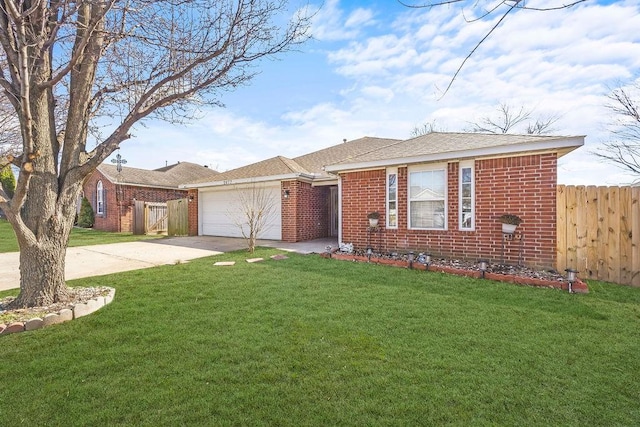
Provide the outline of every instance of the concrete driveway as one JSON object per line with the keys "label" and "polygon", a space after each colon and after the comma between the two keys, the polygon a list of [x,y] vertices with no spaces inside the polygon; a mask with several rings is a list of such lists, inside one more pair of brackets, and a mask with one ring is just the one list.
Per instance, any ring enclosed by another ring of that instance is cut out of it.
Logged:
{"label": "concrete driveway", "polygon": [[[96,276],[163,265],[181,263],[194,259],[220,254],[224,252],[239,250],[246,248],[245,239],[203,236],[194,237],[175,237],[144,241],[91,246],[71,247],[67,249],[65,269],[66,280],[71,280],[86,277]],[[19,252],[0,253],[0,290],[19,288]],[[327,245],[337,246],[337,239],[320,239],[314,241],[291,243],[263,240],[258,241],[258,245],[277,248],[287,251],[293,251],[303,253],[321,253]]]}

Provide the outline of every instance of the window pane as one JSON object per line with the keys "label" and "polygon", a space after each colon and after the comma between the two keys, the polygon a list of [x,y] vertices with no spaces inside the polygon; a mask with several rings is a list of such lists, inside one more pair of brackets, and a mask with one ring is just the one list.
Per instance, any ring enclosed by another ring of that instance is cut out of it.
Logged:
{"label": "window pane", "polygon": [[394,209],[390,209],[389,212],[389,218],[388,216],[389,225],[390,227],[394,227],[397,226],[397,217],[396,210]]}
{"label": "window pane", "polygon": [[390,227],[397,227],[397,174],[393,173],[389,173],[387,178],[388,180],[387,208],[387,225]]}
{"label": "window pane", "polygon": [[410,174],[410,198],[424,200],[443,199],[445,195],[445,174],[444,170],[436,170],[432,171],[414,172]]}
{"label": "window pane", "polygon": [[103,186],[102,181],[98,181],[97,183],[96,190],[96,209],[98,214],[102,214],[104,212],[103,207]]}
{"label": "window pane", "polygon": [[411,228],[429,228],[444,229],[445,224],[444,207],[444,201],[412,201],[410,204],[411,213],[410,224]]}
{"label": "window pane", "polygon": [[397,213],[396,204],[398,204],[394,201],[389,203],[388,212],[388,225],[392,227],[398,226],[397,225]]}
{"label": "window pane", "polygon": [[462,168],[462,183],[471,183],[471,168]]}
{"label": "window pane", "polygon": [[471,219],[472,221],[471,213],[463,213],[462,216],[462,228],[471,228],[472,224]]}
{"label": "window pane", "polygon": [[459,170],[461,175],[460,182],[460,225],[461,229],[473,229],[473,199],[472,195],[473,191],[473,169],[470,167],[463,167]]}

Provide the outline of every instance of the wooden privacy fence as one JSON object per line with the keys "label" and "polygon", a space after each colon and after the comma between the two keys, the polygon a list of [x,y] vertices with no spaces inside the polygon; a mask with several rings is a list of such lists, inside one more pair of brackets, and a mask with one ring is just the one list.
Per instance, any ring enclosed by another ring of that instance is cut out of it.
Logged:
{"label": "wooden privacy fence", "polygon": [[560,272],[569,267],[579,271],[579,278],[594,279],[635,286],[640,286],[640,187],[571,186],[559,185],[557,189],[557,268]]}
{"label": "wooden privacy fence", "polygon": [[178,236],[188,235],[188,199],[184,199],[172,200],[165,203],[161,202],[148,202],[136,200],[134,204],[133,229],[134,234],[167,234],[171,236],[180,235]]}
{"label": "wooden privacy fence", "polygon": [[188,201],[187,197],[182,199],[167,201],[168,227],[168,236],[184,236],[188,235]]}

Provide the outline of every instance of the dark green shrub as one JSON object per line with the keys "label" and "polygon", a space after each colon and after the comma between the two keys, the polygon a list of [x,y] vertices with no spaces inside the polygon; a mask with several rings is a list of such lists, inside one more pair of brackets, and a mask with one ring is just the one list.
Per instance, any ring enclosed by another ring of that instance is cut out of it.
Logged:
{"label": "dark green shrub", "polygon": [[0,170],[0,184],[2,188],[9,198],[12,198],[15,190],[16,182],[15,177],[11,169],[11,165],[7,165]]}
{"label": "dark green shrub", "polygon": [[94,223],[94,212],[91,205],[86,197],[82,197],[81,206],[77,221],[77,226],[84,228],[91,228]]}

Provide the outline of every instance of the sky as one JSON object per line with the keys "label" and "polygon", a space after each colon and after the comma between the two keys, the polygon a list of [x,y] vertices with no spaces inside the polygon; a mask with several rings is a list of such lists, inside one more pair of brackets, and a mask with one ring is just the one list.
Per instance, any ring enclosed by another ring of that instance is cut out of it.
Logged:
{"label": "sky", "polygon": [[[603,162],[592,153],[612,137],[608,127],[615,118],[606,106],[611,89],[640,82],[640,1],[590,1],[568,9],[546,12],[522,10],[512,13],[492,35],[475,51],[445,94],[445,89],[464,59],[496,21],[468,22],[475,10],[452,6],[423,9],[408,8],[393,0],[353,1],[328,0],[310,6],[316,13],[310,30],[314,38],[296,50],[258,64],[260,72],[249,84],[220,96],[225,108],[213,107],[200,111],[198,120],[180,126],[154,120],[134,129],[133,138],[122,143],[119,151],[129,167],[156,169],[182,160],[206,165],[222,172],[279,155],[291,158],[363,136],[408,139],[415,128],[432,123],[438,131],[463,132],[485,117],[497,118],[499,104],[533,111],[533,118],[559,117],[553,135],[586,135],[584,146],[559,160],[558,183],[570,185],[625,185],[637,179],[612,163]],[[553,4],[555,0],[531,1],[527,5]]]}

